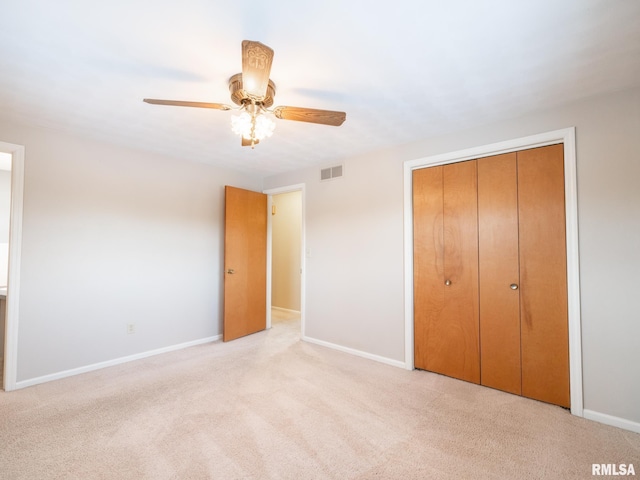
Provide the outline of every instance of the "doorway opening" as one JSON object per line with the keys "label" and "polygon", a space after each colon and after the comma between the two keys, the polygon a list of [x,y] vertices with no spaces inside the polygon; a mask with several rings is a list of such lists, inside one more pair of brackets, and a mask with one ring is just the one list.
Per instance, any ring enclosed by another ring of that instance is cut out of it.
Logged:
{"label": "doorway opening", "polygon": [[16,389],[19,303],[22,221],[24,173],[24,147],[0,141],[0,359],[1,363],[0,372],[0,385],[6,391]]}
{"label": "doorway opening", "polygon": [[304,188],[302,184],[265,191],[268,196],[267,295],[267,328],[276,327],[287,327],[304,336],[304,259],[304,210],[303,206]]}

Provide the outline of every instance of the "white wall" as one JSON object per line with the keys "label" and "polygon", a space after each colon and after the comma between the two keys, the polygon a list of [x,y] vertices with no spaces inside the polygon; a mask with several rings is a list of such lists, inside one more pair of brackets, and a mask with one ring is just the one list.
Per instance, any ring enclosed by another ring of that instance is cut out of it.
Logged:
{"label": "white wall", "polygon": [[291,310],[300,311],[301,297],[301,247],[302,203],[300,190],[272,196],[272,204],[277,211],[272,217],[272,306]]}
{"label": "white wall", "polygon": [[402,209],[403,205],[402,186],[403,173],[402,164],[393,153],[377,153],[372,155],[348,160],[345,176],[326,182],[320,182],[320,169],[316,168],[266,179],[265,188],[306,182],[305,204],[306,258],[306,320],[306,336],[398,361],[404,361]]}
{"label": "white wall", "polygon": [[309,337],[400,362],[404,360],[403,285],[403,162],[440,153],[450,152],[572,126],[576,126],[580,249],[584,409],[630,421],[640,428],[640,347],[640,307],[636,301],[640,280],[640,187],[640,88],[607,95],[509,121],[442,136],[346,160],[348,175],[339,180],[320,184],[317,168],[275,176],[265,180],[265,189],[306,182],[306,240],[312,256],[307,262],[306,330]]}
{"label": "white wall", "polygon": [[[224,184],[256,190],[262,190],[261,179],[191,162],[184,162],[37,129],[0,124],[0,140],[25,146],[25,177],[17,382],[182,343],[211,337],[221,333]],[[135,323],[136,334],[126,334],[127,323]]]}

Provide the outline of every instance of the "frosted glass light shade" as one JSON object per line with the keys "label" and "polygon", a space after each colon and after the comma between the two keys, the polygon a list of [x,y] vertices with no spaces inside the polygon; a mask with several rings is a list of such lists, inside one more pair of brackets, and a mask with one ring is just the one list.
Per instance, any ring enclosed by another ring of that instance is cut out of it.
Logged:
{"label": "frosted glass light shade", "polygon": [[252,140],[252,130],[253,132],[253,138],[256,140],[261,140],[271,136],[275,128],[275,122],[265,114],[257,114],[254,120],[250,114],[246,112],[243,112],[238,115],[232,116],[231,120],[232,126],[232,131],[236,134],[241,136],[248,140]]}

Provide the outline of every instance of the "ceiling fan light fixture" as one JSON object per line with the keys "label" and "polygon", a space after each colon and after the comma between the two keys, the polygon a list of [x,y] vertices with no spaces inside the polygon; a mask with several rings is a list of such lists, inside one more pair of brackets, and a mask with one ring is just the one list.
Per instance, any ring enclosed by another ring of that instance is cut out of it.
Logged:
{"label": "ceiling fan light fixture", "polygon": [[231,116],[231,125],[233,133],[244,137],[250,139],[251,135],[252,121],[251,115],[244,111],[239,114]]}
{"label": "ceiling fan light fixture", "polygon": [[232,116],[231,120],[232,130],[236,135],[240,135],[247,140],[262,140],[271,136],[275,128],[275,122],[267,115],[263,113],[259,113],[252,115],[246,111],[244,111],[237,115]]}
{"label": "ceiling fan light fixture", "polygon": [[255,137],[260,140],[270,137],[272,135],[276,125],[272,118],[268,115],[263,113],[258,115],[255,119]]}
{"label": "ceiling fan light fixture", "polygon": [[[289,106],[280,106],[270,109],[273,105],[276,88],[274,82],[269,79],[274,52],[271,48],[259,42],[244,40],[242,44],[242,72],[236,74],[229,78],[229,88],[232,102],[239,106],[240,113],[232,117],[231,122],[232,131],[242,137],[241,145],[254,147],[259,141],[272,135],[276,124],[274,118],[286,120],[336,126],[342,125],[346,118],[346,112],[333,111]],[[232,110],[231,106],[219,103],[150,99],[146,98],[142,101],[151,104],[203,108],[221,110]]]}

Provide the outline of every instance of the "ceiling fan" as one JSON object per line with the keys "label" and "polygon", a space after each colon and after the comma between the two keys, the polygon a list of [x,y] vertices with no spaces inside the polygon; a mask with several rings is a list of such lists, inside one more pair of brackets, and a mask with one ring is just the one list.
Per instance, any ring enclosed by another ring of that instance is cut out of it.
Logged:
{"label": "ceiling fan", "polygon": [[269,78],[274,52],[271,48],[259,42],[244,40],[242,44],[242,73],[235,74],[229,80],[229,87],[232,101],[239,107],[232,107],[227,104],[153,99],[146,98],[142,101],[150,104],[204,108],[223,110],[237,110],[241,111],[240,115],[232,117],[232,131],[242,136],[242,146],[251,146],[252,148],[264,138],[271,136],[276,125],[269,117],[269,113],[279,119],[298,121],[335,126],[339,126],[346,120],[346,113],[344,112],[285,106],[280,106],[270,109],[273,104],[276,91],[275,84]]}

